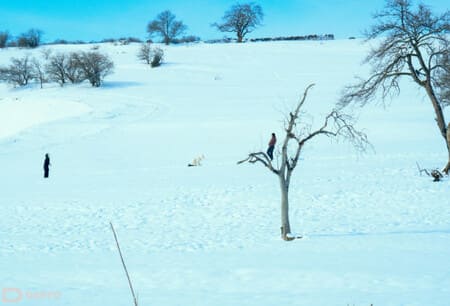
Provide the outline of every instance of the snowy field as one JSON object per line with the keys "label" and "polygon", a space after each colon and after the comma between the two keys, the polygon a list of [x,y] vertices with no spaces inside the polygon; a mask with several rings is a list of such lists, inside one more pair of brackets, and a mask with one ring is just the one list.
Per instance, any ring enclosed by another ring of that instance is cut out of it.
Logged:
{"label": "snowy field", "polygon": [[[13,299],[23,293],[18,305],[132,305],[132,300],[109,225],[114,224],[141,305],[213,306],[217,305],[270,306],[284,305],[383,306],[411,306],[450,305],[450,180],[435,183],[418,173],[416,162],[427,168],[440,168],[446,163],[446,149],[434,121],[432,105],[412,83],[404,81],[402,93],[385,108],[375,105],[352,110],[359,119],[358,126],[366,132],[375,150],[361,156],[346,144],[321,138],[305,147],[301,162],[294,173],[290,194],[292,230],[305,238],[288,243],[280,239],[280,194],[277,178],[260,165],[236,165],[252,151],[265,150],[272,131],[282,136],[284,115],[294,107],[306,86],[316,82],[305,103],[309,114],[305,119],[318,125],[337,100],[342,87],[352,81],[355,74],[366,74],[368,68],[360,65],[369,47],[356,39],[319,42],[293,42],[165,46],[165,64],[155,70],[137,60],[138,45],[118,46],[103,43],[98,50],[108,54],[115,63],[115,73],[107,78],[103,88],[93,88],[87,83],[60,88],[57,84],[33,85],[21,89],[0,83],[0,208],[0,289],[16,288],[6,293],[6,299]],[[0,50],[0,65],[8,65],[10,57],[18,57],[28,52],[38,57],[45,48],[60,50],[87,50],[92,45],[39,47],[34,51],[12,49]],[[44,180],[42,166],[45,153],[49,153],[52,163],[49,180]],[[201,167],[186,167],[192,159],[202,154],[206,157]]]}

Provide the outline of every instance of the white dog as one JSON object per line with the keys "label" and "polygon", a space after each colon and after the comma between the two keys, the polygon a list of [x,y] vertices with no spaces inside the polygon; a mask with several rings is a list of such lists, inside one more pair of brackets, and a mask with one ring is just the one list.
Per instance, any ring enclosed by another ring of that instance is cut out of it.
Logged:
{"label": "white dog", "polygon": [[204,159],[205,158],[203,154],[202,155],[197,157],[198,158],[194,158],[192,162],[188,164],[189,167],[196,166],[201,166],[202,159],[203,161]]}

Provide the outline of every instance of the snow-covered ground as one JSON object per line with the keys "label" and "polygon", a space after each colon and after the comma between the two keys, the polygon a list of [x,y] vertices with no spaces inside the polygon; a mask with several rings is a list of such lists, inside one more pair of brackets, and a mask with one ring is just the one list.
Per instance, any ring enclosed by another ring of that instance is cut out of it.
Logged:
{"label": "snow-covered ground", "polygon": [[[14,300],[21,293],[20,305],[133,305],[109,223],[114,224],[141,305],[353,305],[357,306],[450,305],[450,181],[433,183],[429,177],[419,175],[415,162],[426,168],[439,168],[446,162],[446,149],[435,125],[432,108],[422,92],[409,82],[402,83],[402,94],[387,107],[371,106],[353,111],[359,118],[358,127],[365,130],[376,151],[359,156],[346,144],[320,138],[305,148],[301,162],[294,174],[290,192],[292,229],[305,237],[288,243],[279,238],[280,196],[276,177],[260,165],[236,165],[252,150],[265,150],[272,131],[282,136],[284,115],[294,106],[307,84],[316,83],[309,95],[306,106],[310,115],[304,119],[317,125],[338,99],[340,90],[357,74],[366,74],[368,68],[360,65],[368,49],[361,41],[293,42],[165,46],[165,65],[154,70],[136,60],[138,45],[119,46],[101,44],[99,50],[110,55],[115,63],[115,73],[107,78],[103,88],[91,88],[88,83],[60,88],[56,83],[17,89],[0,83],[0,242],[0,288],[6,300]],[[0,66],[27,52],[39,57],[43,49],[68,50],[89,49],[92,45],[41,47],[34,51],[10,49],[0,51]],[[44,180],[42,166],[45,153],[49,153],[52,164],[49,180]],[[187,167],[188,162],[200,155],[206,156],[201,167]]]}

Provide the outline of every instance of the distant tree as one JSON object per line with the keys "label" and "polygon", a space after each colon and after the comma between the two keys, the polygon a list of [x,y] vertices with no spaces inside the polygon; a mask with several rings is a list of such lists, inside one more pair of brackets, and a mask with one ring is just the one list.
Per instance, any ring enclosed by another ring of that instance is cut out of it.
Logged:
{"label": "distant tree", "polygon": [[6,45],[8,47],[18,47],[18,44],[16,40],[9,40]]}
{"label": "distant tree", "polygon": [[43,33],[41,30],[37,29],[31,29],[27,32],[22,34],[18,37],[17,43],[19,47],[24,48],[35,48],[39,46],[40,45]]}
{"label": "distant tree", "polygon": [[29,47],[27,38],[23,36],[19,36],[16,41],[16,43],[17,47],[22,48],[27,48]]}
{"label": "distant tree", "polygon": [[30,80],[34,78],[33,69],[29,55],[25,55],[24,57],[20,58],[11,58],[11,64],[7,67],[0,67],[0,79],[7,82],[12,84],[15,86],[24,86],[28,84]]}
{"label": "distant tree", "polygon": [[368,39],[380,38],[380,43],[370,51],[365,61],[373,67],[369,77],[361,80],[357,84],[346,87],[340,102],[341,105],[347,105],[351,103],[357,103],[363,106],[375,98],[377,93],[381,93],[383,99],[400,93],[399,79],[404,78],[414,81],[426,94],[433,108],[440,134],[444,138],[448,153],[448,161],[442,172],[448,174],[450,167],[450,124],[447,125],[444,115],[443,108],[450,103],[449,86],[450,63],[449,59],[450,53],[450,43],[449,39],[450,29],[450,12],[448,11],[440,15],[433,14],[429,8],[420,4],[415,11],[410,0],[387,0],[385,9],[374,16],[376,23],[366,34]]}
{"label": "distant tree", "polygon": [[108,56],[97,51],[92,51],[88,52],[80,52],[80,60],[79,64],[84,78],[90,82],[93,87],[100,87],[103,82],[104,77],[105,77],[113,72],[114,64],[109,58]]}
{"label": "distant tree", "polygon": [[2,31],[4,32],[0,32],[0,48],[5,48],[7,45],[9,38],[10,40],[10,35],[8,31]]}
{"label": "distant tree", "polygon": [[234,5],[226,12],[222,18],[222,23],[213,23],[212,26],[217,28],[220,32],[231,32],[236,33],[237,37],[237,42],[242,42],[245,36],[256,28],[261,25],[264,15],[261,6],[252,2],[253,3],[239,4],[239,3]]}
{"label": "distant tree", "polygon": [[155,20],[151,21],[147,26],[147,31],[150,37],[157,35],[163,38],[163,42],[167,45],[171,43],[173,39],[182,34],[186,31],[187,27],[182,21],[175,20],[176,16],[168,10],[162,12],[157,16]]}
{"label": "distant tree", "polygon": [[66,83],[68,79],[66,73],[66,69],[69,60],[67,54],[63,53],[58,53],[53,55],[49,55],[47,63],[45,67],[45,70],[49,80],[59,83],[61,87]]}
{"label": "distant tree", "polygon": [[302,97],[294,110],[290,112],[285,123],[285,136],[282,143],[281,156],[276,160],[278,169],[270,157],[264,152],[260,152],[250,153],[246,159],[238,162],[238,164],[247,162],[253,164],[260,163],[277,176],[280,184],[281,192],[281,237],[285,240],[291,240],[296,237],[291,237],[291,228],[289,218],[289,191],[292,174],[300,159],[300,155],[306,143],[320,135],[332,138],[342,138],[349,141],[358,149],[364,151],[370,145],[365,134],[355,129],[353,123],[353,118],[336,110],[332,110],[326,117],[321,127],[313,131],[311,126],[302,121],[303,106],[306,100],[308,91],[314,84],[307,87]]}

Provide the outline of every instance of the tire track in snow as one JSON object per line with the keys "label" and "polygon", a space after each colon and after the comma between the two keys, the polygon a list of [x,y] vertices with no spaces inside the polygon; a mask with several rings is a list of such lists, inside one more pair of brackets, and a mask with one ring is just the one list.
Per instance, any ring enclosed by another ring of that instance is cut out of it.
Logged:
{"label": "tire track in snow", "polygon": [[[112,129],[120,127],[126,124],[131,124],[141,122],[149,122],[149,119],[157,119],[165,116],[170,111],[169,107],[161,103],[155,102],[150,98],[140,96],[109,93],[90,92],[76,99],[71,99],[76,102],[85,104],[92,108],[90,112],[77,116],[40,124],[32,127],[8,138],[0,139],[1,149],[0,154],[33,149],[39,149],[43,150],[66,144],[69,142],[88,137],[95,137]],[[53,99],[60,100],[64,98],[53,97]],[[117,103],[117,101],[127,101],[125,102]]]}

